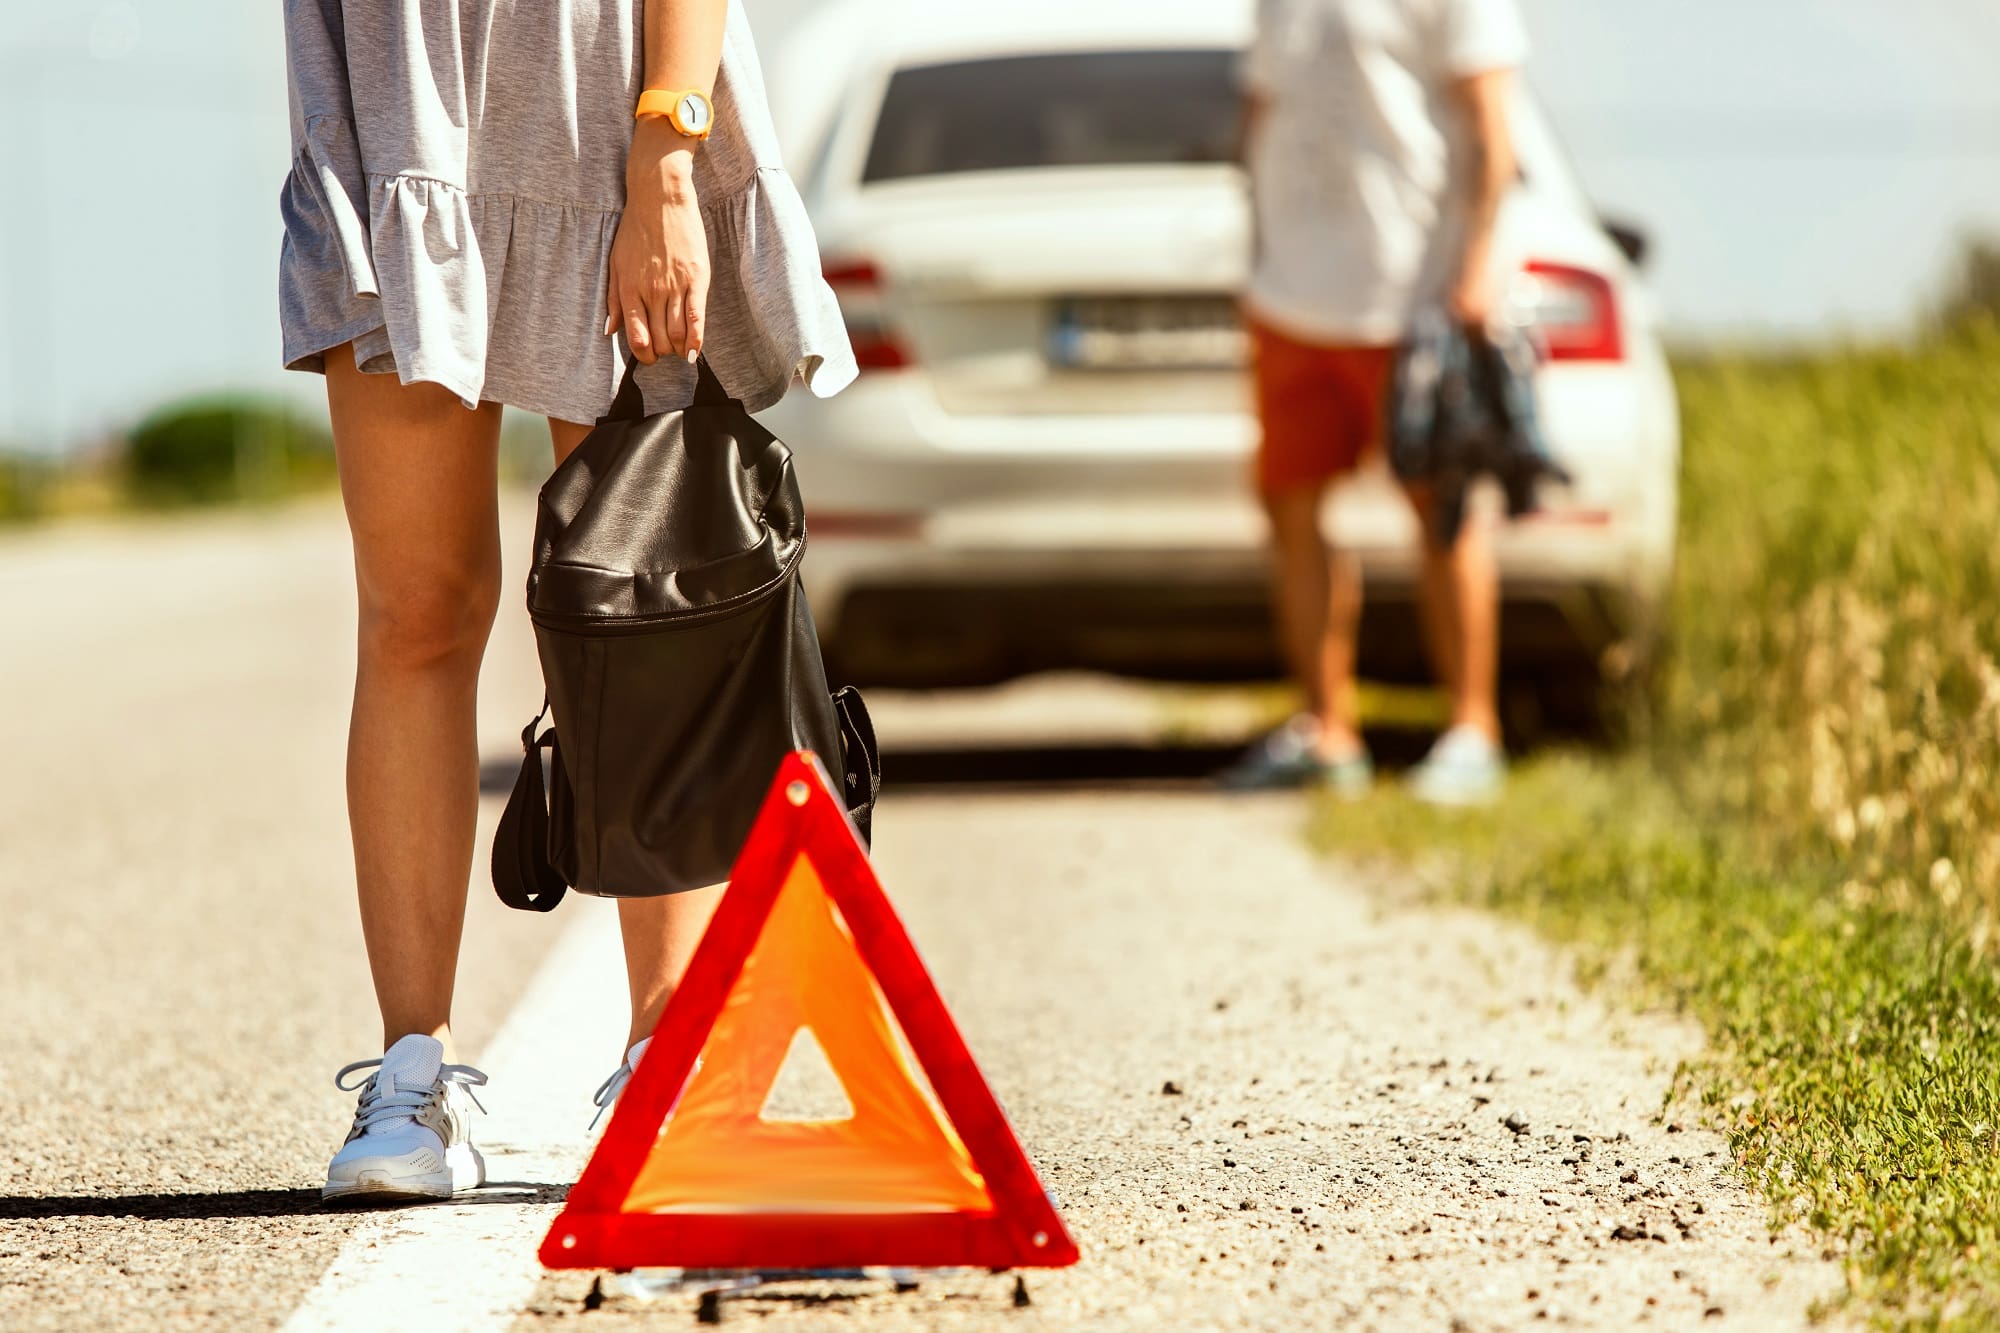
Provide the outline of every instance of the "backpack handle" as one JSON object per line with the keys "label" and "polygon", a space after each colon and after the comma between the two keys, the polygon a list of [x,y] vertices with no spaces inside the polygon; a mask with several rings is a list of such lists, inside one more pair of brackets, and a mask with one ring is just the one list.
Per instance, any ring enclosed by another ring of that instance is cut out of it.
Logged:
{"label": "backpack handle", "polygon": [[[613,422],[635,422],[645,417],[644,395],[635,378],[640,362],[629,355],[619,389],[610,406],[597,422],[599,426]],[[718,406],[734,401],[721,383],[704,353],[698,353],[695,364],[697,375],[693,405]]]}

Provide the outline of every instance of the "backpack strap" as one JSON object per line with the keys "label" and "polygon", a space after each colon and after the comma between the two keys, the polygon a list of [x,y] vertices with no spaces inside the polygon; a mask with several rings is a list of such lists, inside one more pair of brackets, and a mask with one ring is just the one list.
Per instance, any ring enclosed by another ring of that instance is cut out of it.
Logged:
{"label": "backpack strap", "polygon": [[546,699],[541,710],[523,731],[524,761],[496,831],[492,855],[492,877],[497,897],[510,908],[541,912],[550,911],[564,898],[568,886],[549,859],[550,811],[543,773],[542,750],[549,750],[552,765],[562,763],[554,726],[537,736],[536,731],[549,708]]}
{"label": "backpack strap", "polygon": [[879,750],[871,718],[861,694],[851,686],[844,686],[832,694],[842,744],[841,769],[844,802],[865,844],[872,842],[872,812],[880,793],[881,777]]}

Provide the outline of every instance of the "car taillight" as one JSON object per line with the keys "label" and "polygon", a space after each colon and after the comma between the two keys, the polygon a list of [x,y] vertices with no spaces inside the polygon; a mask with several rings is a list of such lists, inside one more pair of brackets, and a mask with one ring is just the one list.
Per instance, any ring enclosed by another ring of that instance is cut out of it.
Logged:
{"label": "car taillight", "polygon": [[1615,289],[1606,277],[1590,270],[1546,261],[1529,261],[1525,266],[1524,300],[1529,321],[1544,344],[1550,362],[1614,362],[1623,360],[1624,350]]}
{"label": "car taillight", "polygon": [[881,275],[873,262],[865,261],[829,262],[824,269],[824,278],[837,296],[858,367],[865,370],[895,369],[910,366],[912,359],[906,346],[889,328],[884,307]]}

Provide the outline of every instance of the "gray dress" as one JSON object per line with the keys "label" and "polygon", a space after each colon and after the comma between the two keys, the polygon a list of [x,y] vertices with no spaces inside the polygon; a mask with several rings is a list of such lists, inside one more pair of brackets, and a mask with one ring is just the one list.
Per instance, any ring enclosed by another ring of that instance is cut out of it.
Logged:
{"label": "gray dress", "polygon": [[[570,422],[591,422],[607,408],[622,370],[622,343],[603,336],[608,257],[621,210],[625,161],[642,81],[642,0],[286,0],[294,164],[284,187],[280,298],[285,365],[323,371],[325,352],[351,340],[361,369],[444,385],[469,406],[491,400]],[[716,128],[695,153],[694,177],[711,253],[705,352],[726,388],[753,412],[776,402],[796,372],[819,394],[835,393],[856,375],[854,359],[801,200],[780,162],[756,54],[740,3],[731,0],[716,92]],[[652,411],[683,405],[692,396],[693,368],[668,358],[640,373]]]}

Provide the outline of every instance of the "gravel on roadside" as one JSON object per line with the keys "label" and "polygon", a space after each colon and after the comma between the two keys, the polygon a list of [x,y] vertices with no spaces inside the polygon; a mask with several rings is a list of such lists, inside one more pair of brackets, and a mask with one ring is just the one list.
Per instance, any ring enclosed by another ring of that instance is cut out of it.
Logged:
{"label": "gravel on roadside", "polygon": [[[880,872],[1085,1252],[1076,1269],[1026,1275],[1027,1310],[1016,1310],[1012,1278],[942,1279],[899,1294],[882,1284],[788,1286],[722,1300],[725,1316],[798,1324],[1108,1327],[1494,1329],[1541,1325],[1778,1328],[1803,1326],[1812,1300],[1839,1291],[1838,1269],[1767,1228],[1764,1209],[1733,1173],[1722,1138],[1660,1111],[1674,1065],[1698,1041],[1690,1027],[1656,1016],[1611,1013],[1576,987],[1560,957],[1526,932],[1475,913],[1390,909],[1357,878],[1308,855],[1286,798],[1219,799],[1206,793],[1061,793],[893,797],[881,821]],[[548,1277],[521,1330],[581,1313],[592,1284],[587,1273]],[[591,1328],[634,1326],[696,1302],[681,1295],[648,1306],[617,1299],[592,1312]]]}

